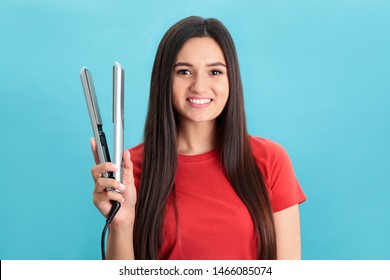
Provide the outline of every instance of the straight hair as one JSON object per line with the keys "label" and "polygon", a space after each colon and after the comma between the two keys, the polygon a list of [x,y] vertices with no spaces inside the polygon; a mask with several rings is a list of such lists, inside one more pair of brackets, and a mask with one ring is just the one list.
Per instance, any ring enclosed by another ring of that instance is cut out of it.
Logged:
{"label": "straight hair", "polygon": [[141,177],[136,208],[134,231],[134,251],[136,259],[157,259],[163,238],[162,233],[165,205],[170,195],[175,199],[174,183],[177,165],[177,152],[176,139],[178,123],[172,103],[172,75],[177,54],[187,40],[196,37],[211,37],[218,43],[224,53],[227,69],[229,84],[229,96],[226,104],[221,114],[217,118],[216,143],[220,158],[221,164],[228,179],[236,193],[246,206],[256,229],[257,241],[257,259],[276,259],[276,236],[273,215],[262,174],[253,155],[247,130],[245,117],[242,85],[237,56],[234,43],[228,31],[221,22],[213,18],[207,19],[193,16],[183,19],[171,27],[164,35],[159,45],[152,70],[149,102],[144,134],[144,147]]}

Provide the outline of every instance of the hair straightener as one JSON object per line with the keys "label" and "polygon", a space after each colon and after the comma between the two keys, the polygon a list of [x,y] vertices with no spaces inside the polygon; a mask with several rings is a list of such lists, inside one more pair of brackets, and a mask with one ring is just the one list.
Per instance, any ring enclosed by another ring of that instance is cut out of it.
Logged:
{"label": "hair straightener", "polygon": [[[113,115],[112,115],[114,126],[114,159],[113,163],[119,167],[115,173],[110,172],[103,174],[104,177],[115,179],[123,183],[123,151],[124,111],[124,71],[121,65],[117,62],[115,62],[113,68]],[[82,67],[80,74],[82,84],[90,118],[93,132],[97,148],[98,157],[100,163],[105,162],[111,162],[108,146],[103,128],[103,125],[92,79],[90,72],[86,67]],[[102,258],[105,259],[104,241],[105,237],[105,233],[109,225],[121,206],[119,202],[115,201],[111,201],[112,207],[107,217],[105,227],[102,234]],[[122,192],[114,188],[108,187],[106,191]]]}

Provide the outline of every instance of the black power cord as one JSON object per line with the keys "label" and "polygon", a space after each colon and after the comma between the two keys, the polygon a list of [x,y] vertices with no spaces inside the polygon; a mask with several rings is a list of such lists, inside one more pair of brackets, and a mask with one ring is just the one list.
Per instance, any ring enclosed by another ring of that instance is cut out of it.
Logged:
{"label": "black power cord", "polygon": [[116,214],[119,210],[121,206],[121,205],[119,202],[115,201],[111,201],[112,205],[112,207],[107,217],[106,222],[104,228],[102,232],[101,241],[101,248],[102,260],[105,260],[106,256],[105,255],[105,236],[109,225],[113,219]]}

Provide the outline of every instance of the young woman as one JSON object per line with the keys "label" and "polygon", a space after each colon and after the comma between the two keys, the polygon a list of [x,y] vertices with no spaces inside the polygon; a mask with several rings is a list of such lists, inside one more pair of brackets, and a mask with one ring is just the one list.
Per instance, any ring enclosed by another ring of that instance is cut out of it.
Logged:
{"label": "young woman", "polygon": [[[298,204],[304,201],[305,197],[295,177],[288,155],[281,146],[269,140],[248,135],[246,127],[242,87],[236,51],[230,34],[218,20],[189,17],[178,22],[167,31],[158,48],[152,72],[149,105],[144,134],[144,142],[124,153],[124,184],[101,176],[104,172],[115,171],[116,167],[110,163],[98,164],[91,169],[95,183],[94,204],[106,217],[111,207],[110,199],[121,202],[122,206],[110,225],[107,248],[107,259],[299,259],[301,254],[300,243],[300,229]],[[123,193],[104,191],[108,187],[114,187]],[[95,142],[91,140],[91,145],[96,160]]]}

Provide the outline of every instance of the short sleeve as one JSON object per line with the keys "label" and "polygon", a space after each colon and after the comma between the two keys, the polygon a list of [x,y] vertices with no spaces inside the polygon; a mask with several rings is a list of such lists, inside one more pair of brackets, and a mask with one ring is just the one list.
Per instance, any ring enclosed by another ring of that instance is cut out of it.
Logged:
{"label": "short sleeve", "polygon": [[259,138],[255,138],[256,141],[260,141],[260,148],[254,150],[258,153],[256,157],[264,177],[267,188],[272,209],[273,212],[277,212],[306,201],[306,197],[297,179],[289,156],[285,149],[279,144],[267,139]]}

